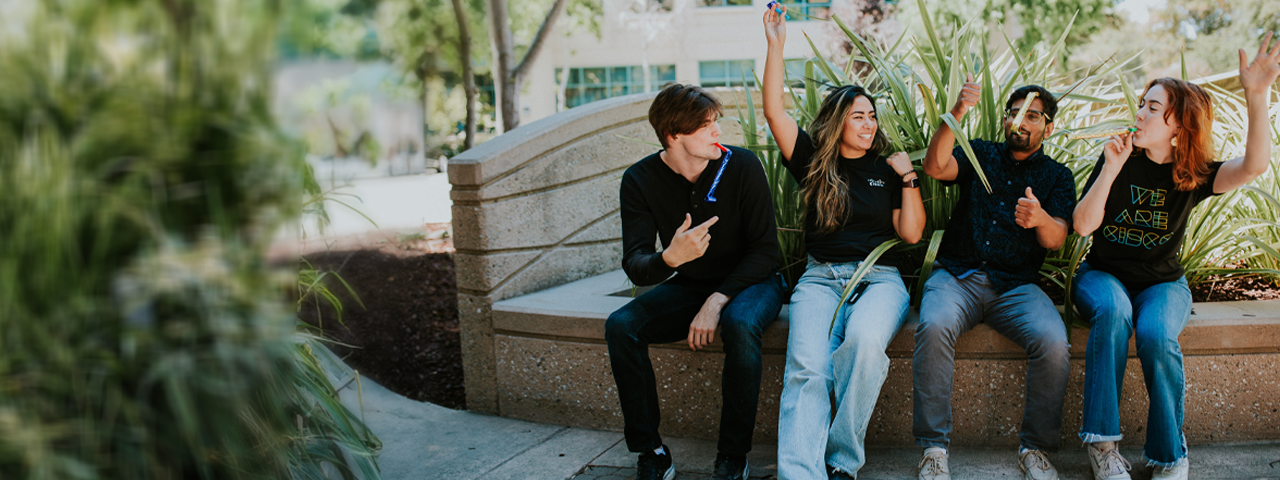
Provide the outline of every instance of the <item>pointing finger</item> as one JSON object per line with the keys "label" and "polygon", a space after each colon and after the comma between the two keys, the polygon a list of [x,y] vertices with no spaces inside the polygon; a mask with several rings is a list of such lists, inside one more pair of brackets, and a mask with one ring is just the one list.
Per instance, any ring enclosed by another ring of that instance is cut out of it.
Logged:
{"label": "pointing finger", "polygon": [[709,229],[713,225],[718,222],[718,216],[714,216],[695,228],[703,230]]}

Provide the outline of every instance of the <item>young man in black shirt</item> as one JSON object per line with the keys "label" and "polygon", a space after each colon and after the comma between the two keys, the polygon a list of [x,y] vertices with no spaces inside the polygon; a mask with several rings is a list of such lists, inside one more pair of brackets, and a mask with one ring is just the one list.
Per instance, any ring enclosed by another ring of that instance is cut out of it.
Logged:
{"label": "young man in black shirt", "polygon": [[[710,344],[719,325],[725,355],[720,432],[714,479],[746,479],[748,472],[745,456],[751,448],[762,371],[761,340],[763,331],[778,315],[785,292],[776,269],[778,247],[773,209],[765,172],[757,157],[745,149],[718,144],[720,103],[700,86],[674,84],[662,89],[649,110],[649,120],[665,149],[644,158],[626,170],[621,183],[621,212],[624,246],[623,269],[637,287],[663,282],[610,315],[606,325],[606,338],[625,423],[624,432],[629,451],[639,452],[637,479],[670,479],[675,475],[671,455],[658,434],[660,415],[656,381],[647,346],[683,340],[695,351]],[[655,235],[664,249],[656,252]]]}
{"label": "young man in black shirt", "polygon": [[[949,221],[936,265],[923,292],[913,363],[914,391],[913,431],[917,445],[926,447],[920,466],[919,480],[948,480],[947,450],[952,424],[950,403],[954,372],[954,344],[960,335],[982,321],[1023,348],[1029,356],[1025,397],[1026,401],[1020,437],[1020,465],[1026,479],[1051,480],[1059,477],[1043,452],[1056,450],[1059,444],[1063,401],[1069,374],[1069,352],[1065,327],[1052,302],[1035,283],[1048,249],[1058,249],[1066,239],[1076,201],[1074,181],[1070,170],[1043,153],[1042,140],[1053,132],[1057,104],[1051,92],[1033,84],[1015,90],[1005,105],[1005,144],[976,140],[969,143],[990,185],[989,193],[961,146],[954,147],[955,135],[944,122],[933,135],[923,165],[925,173],[947,185],[960,185],[960,198]],[[951,112],[958,120],[979,100],[980,87],[969,78]],[[1017,130],[1012,125],[1029,97],[1033,98]]]}

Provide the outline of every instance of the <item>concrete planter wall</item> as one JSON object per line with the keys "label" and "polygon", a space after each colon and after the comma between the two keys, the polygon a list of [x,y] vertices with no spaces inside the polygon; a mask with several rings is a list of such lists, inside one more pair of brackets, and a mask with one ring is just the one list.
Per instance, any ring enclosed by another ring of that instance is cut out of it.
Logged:
{"label": "concrete planter wall", "polygon": [[[468,408],[512,417],[577,426],[620,429],[622,422],[603,338],[603,322],[610,312],[626,303],[629,286],[619,269],[621,257],[618,187],[624,169],[657,148],[641,142],[658,143],[646,118],[653,94],[641,94],[593,103],[523,126],[450,160],[448,172],[452,190],[458,288]],[[1182,336],[1188,379],[1186,432],[1190,443],[1280,439],[1280,302],[1237,302],[1225,304],[1196,304],[1192,322]],[[1010,342],[983,325],[963,336],[957,346],[954,442],[963,445],[1016,446],[1024,395],[1025,355]],[[721,358],[718,347],[696,353],[676,344],[653,347],[652,355],[662,391],[663,433],[714,439],[718,423]],[[868,436],[869,444],[910,445],[912,323],[890,345],[891,367]],[[785,354],[786,312],[765,334],[765,368],[756,439],[774,441]],[[1123,393],[1122,418],[1125,435],[1136,442],[1144,436],[1146,397],[1137,358],[1131,359]],[[1073,374],[1066,403],[1063,445],[1072,445],[1080,424],[1085,330],[1073,333]],[[716,91],[731,117],[745,100],[741,91]],[[722,119],[723,143],[740,143],[741,131],[735,122]]]}

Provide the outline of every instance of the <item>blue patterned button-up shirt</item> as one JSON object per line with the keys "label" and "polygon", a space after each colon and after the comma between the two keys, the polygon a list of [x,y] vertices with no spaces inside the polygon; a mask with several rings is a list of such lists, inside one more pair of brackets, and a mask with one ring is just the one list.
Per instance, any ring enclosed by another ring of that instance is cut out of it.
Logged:
{"label": "blue patterned button-up shirt", "polygon": [[960,198],[950,217],[937,261],[952,274],[959,277],[976,270],[985,271],[997,293],[1002,294],[1023,284],[1035,282],[1047,252],[1038,242],[1034,229],[1025,229],[1016,224],[1015,211],[1019,198],[1024,197],[1026,188],[1030,187],[1044,210],[1051,216],[1066,220],[1069,230],[1076,201],[1075,183],[1070,170],[1043,153],[1043,148],[1024,160],[1018,161],[1011,157],[1005,144],[973,139],[970,144],[992,188],[992,193],[988,193],[961,147],[955,146],[953,153],[959,168],[957,179],[943,184],[960,186]]}

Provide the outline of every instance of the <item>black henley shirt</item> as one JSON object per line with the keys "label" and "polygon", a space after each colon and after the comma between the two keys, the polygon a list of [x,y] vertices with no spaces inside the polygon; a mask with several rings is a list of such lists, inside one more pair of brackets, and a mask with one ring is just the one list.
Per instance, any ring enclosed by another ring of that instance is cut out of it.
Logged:
{"label": "black henley shirt", "polygon": [[[624,270],[632,282],[639,286],[661,283],[677,271],[680,280],[717,284],[716,291],[730,297],[763,280],[777,269],[778,245],[773,207],[766,175],[758,158],[749,150],[728,146],[732,153],[714,190],[710,192],[726,155],[710,162],[693,184],[673,170],[660,158],[660,152],[649,155],[627,169],[622,178],[620,192],[624,253],[622,262]],[[687,213],[693,217],[690,229],[718,215],[718,222],[710,227],[711,241],[703,256],[673,269],[666,264],[655,246],[655,236],[666,249]]]}

